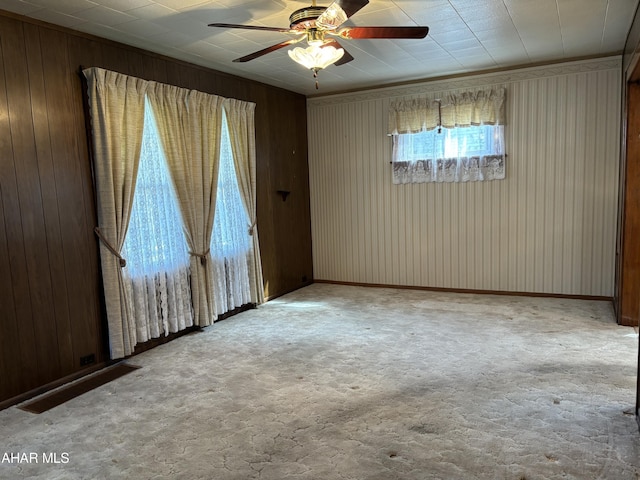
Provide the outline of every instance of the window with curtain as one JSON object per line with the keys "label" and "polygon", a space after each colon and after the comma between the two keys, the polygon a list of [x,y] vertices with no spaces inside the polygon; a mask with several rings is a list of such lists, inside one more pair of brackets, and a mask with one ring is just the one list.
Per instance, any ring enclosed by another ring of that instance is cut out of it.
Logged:
{"label": "window with curtain", "polygon": [[249,264],[252,253],[252,241],[248,229],[249,221],[241,199],[235,170],[226,117],[223,113],[217,195],[213,229],[210,247],[214,265],[216,286],[215,290],[217,314],[221,314],[248,303],[252,303],[249,279]]}
{"label": "window with curtain", "polygon": [[147,99],[145,103],[144,121],[140,159],[129,225],[123,248],[123,256],[128,260],[123,273],[131,311],[135,319],[136,343],[179,331],[193,324],[193,315],[190,285],[189,256],[175,191],[170,178],[166,159],[161,146],[152,109]]}
{"label": "window with curtain", "polygon": [[[127,260],[124,278],[130,304],[136,326],[136,343],[179,331],[193,324],[193,311],[190,287],[189,250],[183,231],[177,197],[171,179],[151,106],[147,100],[145,104],[145,113],[140,161],[129,227],[123,248],[123,255]],[[213,270],[215,304],[218,315],[251,302],[249,278],[249,263],[252,253],[252,242],[248,230],[249,221],[240,196],[226,119],[223,113],[220,155],[214,223],[210,246]]]}
{"label": "window with curtain", "polygon": [[256,214],[255,104],[133,77],[93,66],[82,71],[87,80],[88,101],[92,132],[93,159],[98,224],[94,230],[100,241],[100,252],[111,359],[121,358],[133,353],[136,344],[161,335],[178,331],[194,324],[202,327],[212,324],[218,315],[246,303],[263,303],[264,295]]}
{"label": "window with curtain", "polygon": [[392,176],[394,184],[433,182],[459,182],[501,179],[505,177],[504,118],[505,89],[493,89],[447,95],[441,99],[415,99],[398,101],[391,104],[389,115],[389,133],[392,138]]}

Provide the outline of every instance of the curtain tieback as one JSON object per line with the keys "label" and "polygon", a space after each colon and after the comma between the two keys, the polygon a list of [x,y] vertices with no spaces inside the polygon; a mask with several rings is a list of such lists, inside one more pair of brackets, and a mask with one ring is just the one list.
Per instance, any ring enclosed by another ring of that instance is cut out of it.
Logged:
{"label": "curtain tieback", "polygon": [[113,255],[119,259],[119,263],[121,268],[126,267],[126,261],[120,254],[106,239],[102,234],[98,226],[93,229],[95,233],[105,246]]}
{"label": "curtain tieback", "polygon": [[248,233],[250,236],[254,236],[253,235],[257,220],[256,220],[251,224],[250,224],[248,229]]}
{"label": "curtain tieback", "polygon": [[205,265],[206,263],[206,259],[210,252],[210,248],[203,253],[200,253],[189,251],[189,253],[191,256],[195,256],[200,258],[201,265]]}

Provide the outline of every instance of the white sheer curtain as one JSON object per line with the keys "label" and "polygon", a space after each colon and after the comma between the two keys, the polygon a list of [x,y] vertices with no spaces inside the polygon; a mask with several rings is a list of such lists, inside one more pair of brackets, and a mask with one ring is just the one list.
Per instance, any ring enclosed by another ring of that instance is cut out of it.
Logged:
{"label": "white sheer curtain", "polygon": [[223,113],[217,197],[213,231],[211,241],[211,255],[213,259],[215,286],[214,292],[217,314],[221,314],[243,305],[252,302],[249,279],[249,262],[253,251],[251,238],[247,230],[248,219],[240,197],[230,142],[226,117]]}
{"label": "white sheer curtain", "polygon": [[491,180],[505,178],[505,159],[504,134],[506,93],[504,88],[447,94],[440,99],[411,99],[392,102],[389,112],[389,133],[392,137],[392,168],[393,182],[397,184],[431,182],[458,182]]}
{"label": "white sheer curtain", "polygon": [[397,184],[432,182],[461,182],[503,179],[505,175],[504,127],[500,125],[493,126],[485,125],[473,127],[445,128],[404,135],[394,135],[392,139],[393,149],[392,154],[393,182]]}
{"label": "white sheer curtain", "polygon": [[123,249],[127,264],[124,274],[124,284],[130,300],[130,308],[135,320],[136,332],[135,344],[182,330],[193,325],[193,314],[191,296],[188,247],[184,236],[176,196],[169,175],[166,159],[162,150],[152,109],[147,99],[145,106],[144,126],[139,169],[129,227]]}

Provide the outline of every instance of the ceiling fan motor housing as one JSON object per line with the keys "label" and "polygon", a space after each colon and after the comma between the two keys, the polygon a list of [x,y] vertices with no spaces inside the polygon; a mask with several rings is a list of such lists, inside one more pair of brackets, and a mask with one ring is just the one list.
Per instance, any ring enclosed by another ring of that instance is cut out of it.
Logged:
{"label": "ceiling fan motor housing", "polygon": [[327,7],[317,6],[310,6],[295,11],[289,16],[290,26],[291,29],[300,30],[304,30],[310,28],[315,28],[315,20],[325,11]]}

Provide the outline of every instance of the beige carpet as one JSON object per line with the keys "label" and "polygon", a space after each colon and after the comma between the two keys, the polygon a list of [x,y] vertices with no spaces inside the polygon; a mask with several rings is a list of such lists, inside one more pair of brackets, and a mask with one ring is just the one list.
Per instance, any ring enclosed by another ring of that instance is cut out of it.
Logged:
{"label": "beige carpet", "polygon": [[142,368],[38,416],[12,407],[0,413],[0,454],[32,456],[32,462],[0,462],[0,479],[261,479],[366,480],[411,479],[638,479],[640,474],[640,436],[634,415],[638,338],[634,329],[615,325],[610,304],[605,302],[452,294],[316,284],[135,357],[134,362]]}

